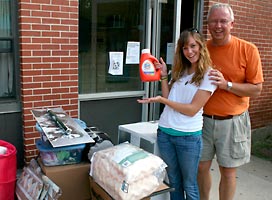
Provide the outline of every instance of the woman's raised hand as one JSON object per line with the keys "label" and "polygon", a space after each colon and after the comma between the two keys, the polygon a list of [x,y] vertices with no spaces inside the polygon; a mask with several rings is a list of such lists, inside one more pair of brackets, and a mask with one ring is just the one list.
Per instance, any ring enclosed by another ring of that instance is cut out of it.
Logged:
{"label": "woman's raised hand", "polygon": [[166,64],[161,56],[160,61],[161,62],[154,62],[154,63],[156,67],[156,69],[160,69],[161,71],[161,77],[169,75],[167,73],[167,68]]}

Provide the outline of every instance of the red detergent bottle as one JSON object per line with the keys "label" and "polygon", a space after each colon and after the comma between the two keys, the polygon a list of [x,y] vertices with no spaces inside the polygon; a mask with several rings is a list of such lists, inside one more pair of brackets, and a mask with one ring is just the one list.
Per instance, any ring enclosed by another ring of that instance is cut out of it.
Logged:
{"label": "red detergent bottle", "polygon": [[150,49],[143,49],[141,54],[139,72],[140,70],[140,77],[143,83],[144,82],[159,81],[160,79],[160,69],[156,69],[155,65],[154,64],[155,61],[158,62],[157,58],[156,58],[150,54]]}

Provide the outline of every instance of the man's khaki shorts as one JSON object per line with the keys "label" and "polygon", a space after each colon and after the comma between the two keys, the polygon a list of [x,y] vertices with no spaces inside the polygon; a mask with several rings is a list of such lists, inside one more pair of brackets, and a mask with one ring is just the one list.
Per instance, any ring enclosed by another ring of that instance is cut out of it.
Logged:
{"label": "man's khaki shorts", "polygon": [[231,168],[232,167],[237,167],[249,162],[250,161],[251,147],[251,126],[248,110],[240,115],[235,116],[231,119],[221,120],[217,120],[209,118],[204,116],[203,136],[203,149],[202,154],[201,161],[205,161],[212,160],[216,154],[217,161],[220,166]]}

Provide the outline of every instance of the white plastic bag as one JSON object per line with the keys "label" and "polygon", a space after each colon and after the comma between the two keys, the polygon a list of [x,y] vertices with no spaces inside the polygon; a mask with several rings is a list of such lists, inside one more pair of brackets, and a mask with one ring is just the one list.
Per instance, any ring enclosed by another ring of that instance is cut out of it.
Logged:
{"label": "white plastic bag", "polygon": [[111,195],[113,199],[126,200],[138,200],[148,196],[154,192],[163,181],[165,177],[166,171],[166,165],[163,160],[159,157],[131,144],[127,143],[123,143],[97,152],[93,155],[91,162],[91,169],[90,174],[93,178],[95,182],[99,184],[103,189]]}

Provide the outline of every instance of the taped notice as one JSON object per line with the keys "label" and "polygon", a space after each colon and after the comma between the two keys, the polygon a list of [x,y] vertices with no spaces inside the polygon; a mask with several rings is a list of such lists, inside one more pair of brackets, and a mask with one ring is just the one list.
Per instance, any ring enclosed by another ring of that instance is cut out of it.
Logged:
{"label": "taped notice", "polygon": [[114,75],[123,75],[123,52],[109,52],[110,65],[109,68],[108,73]]}

